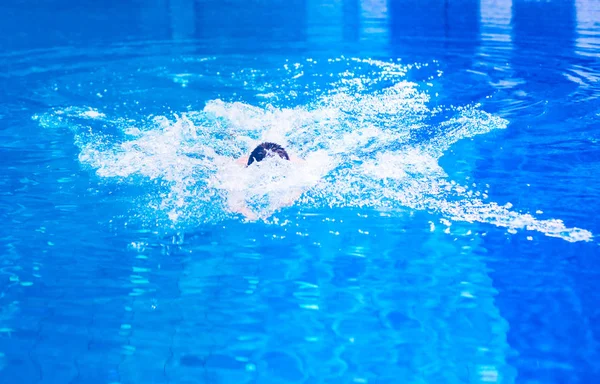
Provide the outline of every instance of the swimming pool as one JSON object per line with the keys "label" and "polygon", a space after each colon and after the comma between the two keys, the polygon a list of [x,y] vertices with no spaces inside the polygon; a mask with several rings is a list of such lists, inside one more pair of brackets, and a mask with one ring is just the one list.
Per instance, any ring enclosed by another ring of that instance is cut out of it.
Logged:
{"label": "swimming pool", "polygon": [[[600,379],[599,245],[600,147],[599,31],[600,3],[593,1],[462,0],[230,2],[175,0],[96,3],[49,0],[32,5],[12,0],[0,5],[4,33],[0,37],[0,154],[1,158],[0,383],[594,383]],[[279,142],[305,162],[284,175],[228,167],[264,139]],[[229,196],[241,192],[261,218],[252,222],[227,210]],[[293,206],[281,208],[276,199],[297,187],[306,190]]]}

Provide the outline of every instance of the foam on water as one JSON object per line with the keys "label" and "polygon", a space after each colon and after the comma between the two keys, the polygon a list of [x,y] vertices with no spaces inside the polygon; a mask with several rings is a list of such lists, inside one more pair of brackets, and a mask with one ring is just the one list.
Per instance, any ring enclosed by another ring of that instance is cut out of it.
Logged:
{"label": "foam on water", "polygon": [[[173,117],[154,117],[141,121],[113,118],[90,107],[73,107],[57,109],[36,117],[44,127],[68,127],[74,133],[81,163],[94,169],[99,177],[143,184],[154,193],[144,192],[143,205],[172,225],[216,222],[235,215],[231,211],[246,203],[258,217],[266,218],[301,194],[296,204],[302,207],[369,207],[395,213],[405,207],[438,213],[452,220],[487,223],[513,230],[528,229],[569,241],[590,241],[593,235],[587,230],[567,227],[558,219],[542,220],[486,200],[481,192],[450,180],[438,160],[457,141],[507,127],[507,121],[483,111],[479,105],[430,107],[429,84],[419,85],[404,78],[411,66],[370,60],[338,59],[345,67],[330,75],[332,80],[325,89],[303,93],[312,101],[292,107],[211,100],[200,111],[189,111]],[[268,100],[290,99],[302,88],[299,81],[310,81],[307,64],[285,64],[280,86],[262,85],[256,95],[262,98],[268,90]],[[245,168],[234,163],[235,159],[245,156],[261,141],[272,141],[283,145],[291,155],[304,160],[300,162],[288,162],[272,159]],[[267,77],[268,72],[241,70],[236,77],[245,84]],[[103,127],[118,128],[110,135]]]}

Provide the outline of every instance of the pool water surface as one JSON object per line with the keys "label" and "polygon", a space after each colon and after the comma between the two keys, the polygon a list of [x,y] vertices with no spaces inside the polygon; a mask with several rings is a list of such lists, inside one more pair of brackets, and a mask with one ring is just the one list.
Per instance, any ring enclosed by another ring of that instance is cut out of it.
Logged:
{"label": "pool water surface", "polygon": [[[0,36],[0,159],[0,246],[0,383],[593,383],[600,380],[599,244],[600,150],[599,30],[600,3],[593,1],[466,0],[462,1],[355,1],[227,2],[180,0],[98,4],[52,0],[35,5],[11,0],[0,6],[5,33]],[[262,141],[278,142],[302,162],[267,161],[245,168],[234,165]],[[256,217],[249,220],[231,209],[243,200]]]}

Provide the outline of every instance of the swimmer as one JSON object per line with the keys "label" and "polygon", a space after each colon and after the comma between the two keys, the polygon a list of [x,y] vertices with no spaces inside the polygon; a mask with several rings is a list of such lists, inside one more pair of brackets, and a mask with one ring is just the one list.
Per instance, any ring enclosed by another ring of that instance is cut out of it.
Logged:
{"label": "swimmer", "polygon": [[[244,157],[237,159],[236,163],[241,166],[247,167],[273,157],[278,156],[282,159],[295,163],[303,162],[302,159],[291,157],[281,145],[270,142],[263,142],[256,147],[250,154],[248,158]],[[254,220],[258,219],[257,215],[249,209],[244,200],[238,193],[235,197],[233,195],[229,205],[232,212],[240,213],[250,220]],[[296,190],[289,199],[277,207],[291,206],[300,196],[304,192],[301,190]]]}
{"label": "swimmer", "polygon": [[251,153],[249,157],[246,162],[245,157],[239,158],[236,162],[241,165],[249,166],[256,161],[259,162],[263,160],[268,157],[272,157],[276,155],[283,159],[294,162],[299,162],[301,159],[292,159],[288,154],[284,148],[278,144],[269,142],[263,142],[254,149]]}

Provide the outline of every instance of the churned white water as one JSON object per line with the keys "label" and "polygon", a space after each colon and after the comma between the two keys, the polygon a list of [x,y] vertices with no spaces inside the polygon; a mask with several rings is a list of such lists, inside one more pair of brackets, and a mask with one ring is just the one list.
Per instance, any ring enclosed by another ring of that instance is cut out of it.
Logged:
{"label": "churned white water", "polygon": [[[560,219],[542,220],[529,213],[519,213],[509,205],[500,205],[487,199],[482,189],[453,182],[440,165],[440,159],[455,142],[507,127],[508,121],[484,111],[479,105],[439,107],[430,101],[432,85],[407,81],[405,76],[411,65],[355,59],[336,59],[348,64],[345,70],[330,74],[331,81],[326,89],[307,89],[291,86],[305,74],[299,65],[285,64],[280,86],[264,85],[258,95],[266,100],[258,105],[217,99],[208,101],[203,108],[183,112],[173,117],[150,117],[143,121],[131,121],[104,113],[91,106],[78,106],[56,109],[35,118],[45,127],[68,127],[74,134],[80,162],[94,170],[98,177],[121,182],[132,180],[145,186],[143,194],[152,195],[143,200],[147,209],[161,213],[172,222],[212,223],[238,215],[234,212],[244,205],[259,219],[266,219],[275,212],[294,204],[301,208],[336,207],[365,207],[385,210],[389,213],[405,208],[435,212],[452,221],[481,222],[513,230],[526,229],[571,241],[588,241],[593,235],[584,229],[566,227]],[[290,155],[300,161],[288,162],[274,157],[247,167],[235,163],[235,159],[245,158],[256,145],[264,141],[275,142],[285,147]],[[265,77],[254,71],[242,70],[239,74],[240,81],[256,82]],[[99,121],[119,132],[111,134],[90,127],[89,121]],[[308,99],[307,103],[289,103],[293,107],[278,106],[275,100],[293,100],[301,95]],[[351,70],[354,65],[367,66],[370,70],[357,75]],[[530,207],[534,211],[543,207]]]}

